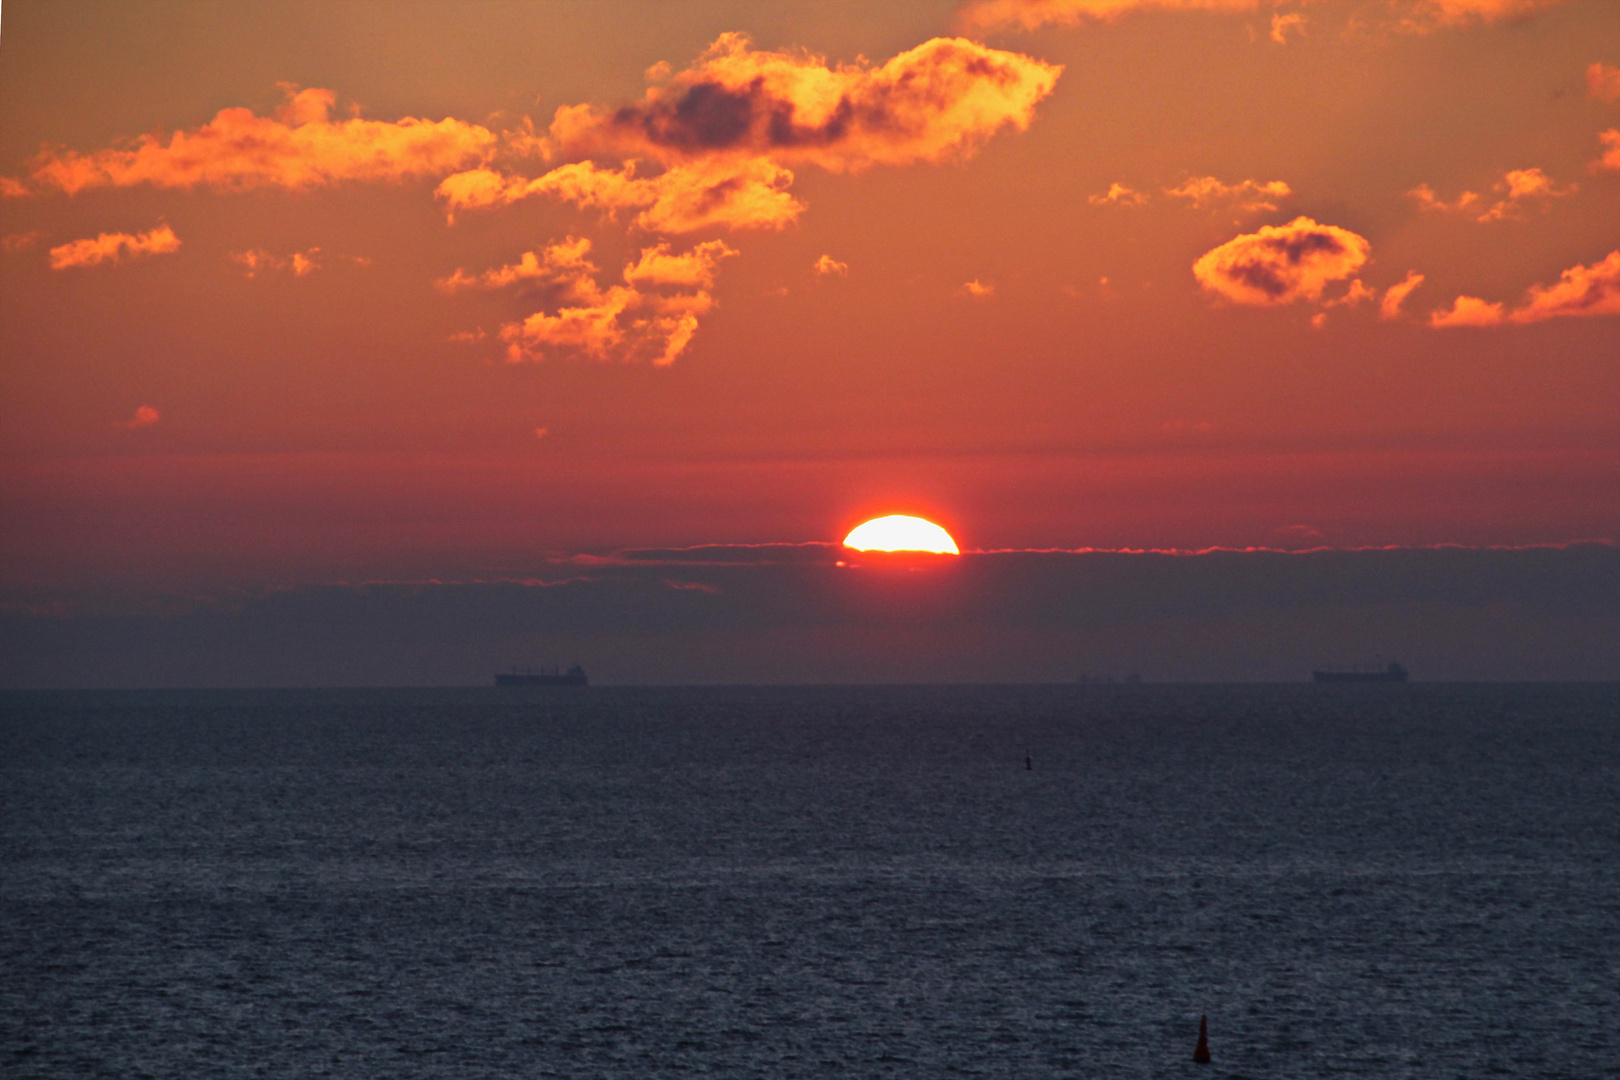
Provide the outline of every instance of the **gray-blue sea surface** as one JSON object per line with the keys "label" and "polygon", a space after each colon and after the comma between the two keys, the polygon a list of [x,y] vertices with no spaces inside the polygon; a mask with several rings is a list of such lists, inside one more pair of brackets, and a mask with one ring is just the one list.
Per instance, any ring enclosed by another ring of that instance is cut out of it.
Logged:
{"label": "gray-blue sea surface", "polygon": [[[0,1069],[15,1077],[1180,1077],[1600,1077],[1620,1074],[1620,688],[1612,685],[1155,686],[9,693],[0,700]],[[1190,1062],[1200,1015],[1208,1014],[1213,1066]]]}

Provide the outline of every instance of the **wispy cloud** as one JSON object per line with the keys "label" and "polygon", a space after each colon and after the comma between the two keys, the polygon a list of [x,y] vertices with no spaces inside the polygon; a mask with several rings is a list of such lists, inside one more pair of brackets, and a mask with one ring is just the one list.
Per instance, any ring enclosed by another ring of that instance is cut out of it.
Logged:
{"label": "wispy cloud", "polygon": [[1384,320],[1393,320],[1400,317],[1403,304],[1408,296],[1424,282],[1425,276],[1415,271],[1409,271],[1404,280],[1389,287],[1386,291],[1380,305],[1379,317]]}
{"label": "wispy cloud", "polygon": [[958,22],[967,31],[986,32],[1010,28],[1033,30],[1046,25],[1075,26],[1087,21],[1102,22],[1112,21],[1134,11],[1144,9],[1175,10],[1196,10],[1235,13],[1253,12],[1259,8],[1259,0],[970,0],[959,7]]}
{"label": "wispy cloud", "polygon": [[62,148],[47,148],[30,163],[30,176],[36,185],[73,194],[90,188],[147,184],[162,188],[245,190],[268,187],[303,190],[345,181],[386,181],[443,175],[490,157],[502,145],[502,137],[482,126],[448,118],[436,122],[408,117],[392,123],[358,118],[331,120],[336,98],[330,90],[284,85],[289,100],[271,116],[260,116],[245,108],[227,108],[195,130],[174,132],[171,136],[146,135],[121,145],[86,154]]}
{"label": "wispy cloud", "polygon": [[101,233],[97,237],[78,240],[49,249],[50,265],[54,269],[92,266],[178,251],[182,243],[169,225],[165,224],[146,232],[137,234],[117,233]]}
{"label": "wispy cloud", "polygon": [[1552,200],[1574,194],[1579,185],[1571,184],[1561,189],[1540,167],[1507,171],[1491,188],[1496,200],[1465,189],[1455,200],[1448,202],[1439,198],[1429,185],[1421,184],[1406,193],[1425,211],[1465,214],[1482,223],[1526,217],[1529,207],[1536,207],[1546,212]]}
{"label": "wispy cloud", "polygon": [[813,270],[819,276],[836,275],[840,276],[847,275],[849,268],[848,264],[835,259],[831,255],[823,254],[813,263]]}
{"label": "wispy cloud", "polygon": [[1351,278],[1366,262],[1372,249],[1368,241],[1356,233],[1302,216],[1283,226],[1264,226],[1254,233],[1241,235],[1202,255],[1193,266],[1193,274],[1205,288],[1233,302],[1246,305],[1275,306],[1301,301],[1321,302],[1328,285]]}
{"label": "wispy cloud", "polygon": [[620,362],[648,361],[660,366],[671,364],[687,348],[698,328],[698,319],[715,305],[709,290],[719,261],[737,253],[721,241],[710,241],[678,254],[666,242],[641,250],[639,259],[626,265],[620,283],[603,288],[598,282],[599,268],[587,258],[591,242],[571,237],[538,253],[526,251],[519,262],[474,276],[461,269],[438,284],[446,291],[474,288],[491,289],[526,281],[555,289],[554,303],[520,321],[503,324],[498,333],[509,362],[517,363],[569,356]]}
{"label": "wispy cloud", "polygon": [[1589,97],[1609,103],[1620,102],[1620,67],[1615,67],[1600,63],[1593,63],[1586,69],[1586,78]]}
{"label": "wispy cloud", "polygon": [[995,286],[993,282],[982,282],[977,279],[965,283],[962,287],[963,292],[976,299],[987,299],[995,293]]}
{"label": "wispy cloud", "polygon": [[295,252],[285,257],[276,255],[264,249],[252,249],[245,251],[227,253],[227,259],[243,268],[245,276],[252,278],[266,271],[290,270],[296,277],[306,276],[320,268],[318,257],[321,251],[320,247],[313,247],[302,252]]}
{"label": "wispy cloud", "polygon": [[1592,169],[1597,170],[1607,170],[1620,171],[1620,128],[1604,130],[1599,135],[1600,145],[1606,147],[1600,158],[1592,163]]}
{"label": "wispy cloud", "polygon": [[147,405],[141,405],[135,411],[131,418],[116,425],[119,429],[132,430],[157,425],[161,420],[161,415],[157,409]]}
{"label": "wispy cloud", "polygon": [[1194,209],[1224,208],[1243,213],[1252,213],[1277,210],[1281,202],[1290,198],[1293,193],[1288,183],[1278,180],[1263,183],[1248,178],[1230,185],[1213,176],[1190,178],[1176,187],[1164,189],[1169,197],[1186,200]]}
{"label": "wispy cloud", "polygon": [[1291,31],[1300,36],[1305,33],[1306,18],[1303,14],[1296,12],[1273,14],[1270,26],[1270,39],[1277,44],[1284,45],[1287,41],[1287,34]]}
{"label": "wispy cloud", "polygon": [[1105,193],[1088,196],[1088,202],[1093,205],[1107,205],[1138,206],[1146,204],[1150,199],[1147,195],[1118,182],[1113,182]]}
{"label": "wispy cloud", "polygon": [[1494,303],[1470,296],[1457,296],[1451,309],[1433,312],[1428,323],[1434,327],[1488,327],[1506,323],[1525,324],[1565,317],[1588,317],[1620,315],[1620,248],[1598,262],[1588,265],[1578,265],[1562,272],[1558,283],[1532,285],[1519,305],[1510,310],[1501,302]]}

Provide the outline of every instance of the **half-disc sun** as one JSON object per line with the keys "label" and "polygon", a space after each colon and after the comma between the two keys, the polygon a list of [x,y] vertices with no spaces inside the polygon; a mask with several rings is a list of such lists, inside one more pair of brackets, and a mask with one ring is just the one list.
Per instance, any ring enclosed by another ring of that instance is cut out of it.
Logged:
{"label": "half-disc sun", "polygon": [[958,547],[950,535],[940,526],[921,518],[903,515],[890,515],[865,522],[852,530],[844,540],[844,545],[855,550],[868,551],[915,551],[945,554],[959,554]]}

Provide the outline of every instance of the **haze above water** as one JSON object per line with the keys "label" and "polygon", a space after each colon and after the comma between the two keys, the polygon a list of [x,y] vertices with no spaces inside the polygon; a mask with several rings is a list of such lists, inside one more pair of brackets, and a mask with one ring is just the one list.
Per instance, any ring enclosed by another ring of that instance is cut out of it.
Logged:
{"label": "haze above water", "polygon": [[[1620,937],[1620,694],[1615,685],[1183,687],[588,689],[579,692],[411,691],[6,693],[0,704],[0,1059],[11,1076],[661,1077],[1599,1076],[1620,1064],[1615,943]],[[1200,1013],[1209,1014],[1214,1069],[1189,1063]]]}

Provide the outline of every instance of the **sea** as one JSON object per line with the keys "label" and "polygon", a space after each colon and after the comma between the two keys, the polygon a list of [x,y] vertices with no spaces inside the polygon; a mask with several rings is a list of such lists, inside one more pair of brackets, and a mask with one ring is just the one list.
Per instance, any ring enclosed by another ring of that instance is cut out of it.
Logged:
{"label": "sea", "polygon": [[[1620,685],[1413,685],[1152,685],[10,692],[0,696],[0,1073],[7,1077],[675,1078],[1615,1077],[1620,1074]],[[1205,1016],[1212,1063],[1191,1060]]]}

